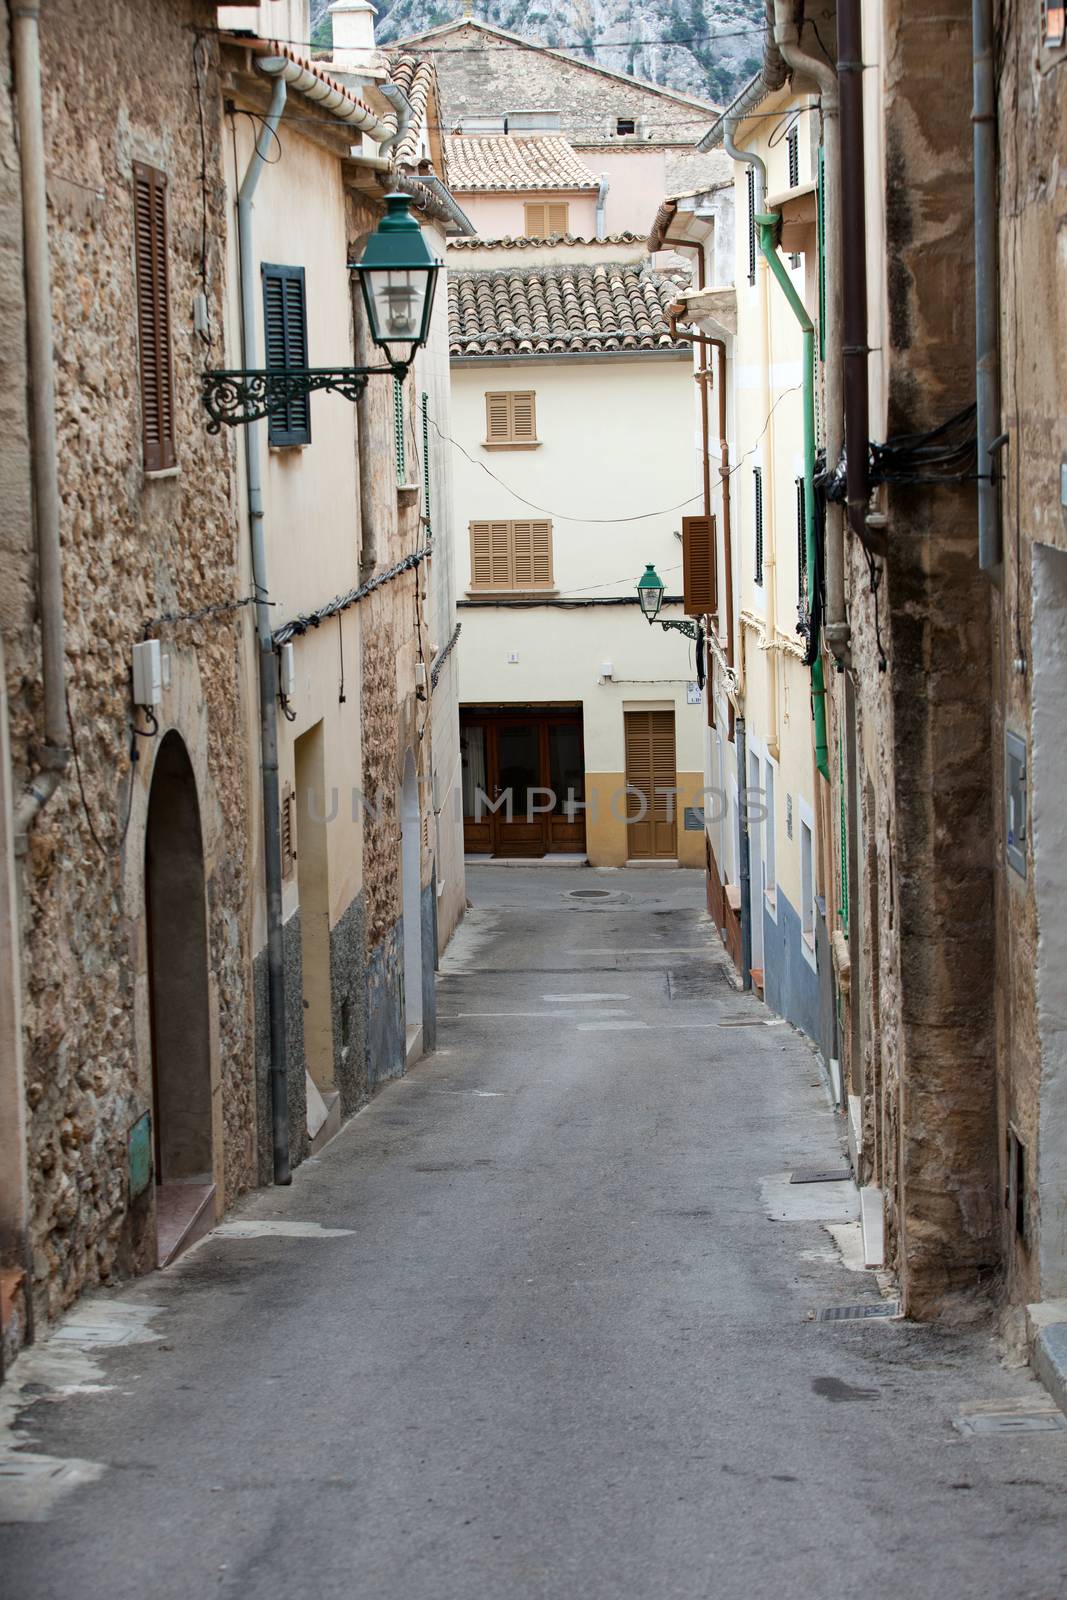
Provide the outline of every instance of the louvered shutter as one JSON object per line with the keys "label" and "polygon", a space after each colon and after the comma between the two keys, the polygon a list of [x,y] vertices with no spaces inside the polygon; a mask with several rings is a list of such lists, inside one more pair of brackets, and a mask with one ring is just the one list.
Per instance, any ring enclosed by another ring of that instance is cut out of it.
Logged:
{"label": "louvered shutter", "polygon": [[758,467],[753,469],[754,495],[755,542],[754,561],[754,582],[761,587],[763,583],[764,533],[763,512],[763,496],[762,471]]}
{"label": "louvered shutter", "polygon": [[547,521],[535,521],[530,524],[531,536],[532,586],[547,588],[552,586],[552,556],[551,523]]}
{"label": "louvered shutter", "polygon": [[[275,371],[308,367],[308,350],[305,275],[304,268],[263,264],[261,268],[264,310],[264,339],[267,370]],[[310,443],[310,397],[303,393],[278,406],[269,414],[268,441],[275,446],[304,445]]]}
{"label": "louvered shutter", "polygon": [[569,208],[566,202],[549,203],[546,207],[547,215],[547,235],[552,236],[566,234],[568,230]]}
{"label": "louvered shutter", "polygon": [[687,516],[682,518],[684,611],[688,616],[699,616],[714,612],[717,605],[716,523],[713,516]]}
{"label": "louvered shutter", "polygon": [[534,238],[543,238],[546,232],[547,208],[544,203],[535,203],[527,202],[524,207],[526,236]]}
{"label": "louvered shutter", "polygon": [[796,480],[796,499],[797,513],[796,517],[798,560],[798,602],[802,608],[806,606],[808,594],[807,546],[806,508],[804,490],[804,479],[799,477]]}
{"label": "louvered shutter", "polygon": [[676,796],[671,792],[676,785],[674,712],[669,710],[625,712],[624,723],[629,851],[634,858],[671,858],[675,854],[677,835]]}
{"label": "louvered shutter", "polygon": [[750,164],[746,169],[747,195],[748,249],[748,280],[751,286],[755,284],[756,274],[756,236],[755,213],[755,186],[754,169]]}
{"label": "louvered shutter", "polygon": [[172,356],[169,305],[169,275],[166,202],[167,184],[165,173],[140,163],[133,163],[134,208],[134,242],[142,420],[143,461],[146,472],[164,470],[176,465]]}
{"label": "louvered shutter", "polygon": [[534,392],[513,392],[510,397],[511,405],[511,438],[517,442],[530,442],[536,440],[535,409],[535,399]]}
{"label": "louvered shutter", "polygon": [[394,377],[393,391],[394,401],[394,437],[396,480],[399,486],[406,483],[406,454],[404,393],[403,384]]}
{"label": "louvered shutter", "polygon": [[505,393],[486,393],[487,441],[506,441],[510,439],[510,418],[511,408],[509,402],[511,397]]}
{"label": "louvered shutter", "polygon": [[470,527],[471,549],[471,584],[474,589],[520,590],[552,587],[551,522],[535,520],[531,521],[498,521],[471,522]]}

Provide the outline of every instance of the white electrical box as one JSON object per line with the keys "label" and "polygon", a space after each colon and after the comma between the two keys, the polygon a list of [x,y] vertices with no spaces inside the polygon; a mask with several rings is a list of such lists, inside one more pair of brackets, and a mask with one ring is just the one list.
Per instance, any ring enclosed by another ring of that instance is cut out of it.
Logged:
{"label": "white electrical box", "polygon": [[154,707],[161,704],[163,691],[163,666],[161,644],[159,640],[147,640],[134,645],[132,658],[133,680],[133,700],[136,705],[144,707]]}
{"label": "white electrical box", "polygon": [[425,689],[426,685],[426,670],[425,663],[420,661],[415,664],[415,685],[416,689]]}
{"label": "white electrical box", "polygon": [[288,701],[293,697],[295,686],[295,656],[293,643],[282,644],[279,654],[279,691],[283,700]]}
{"label": "white electrical box", "polygon": [[613,676],[613,664],[611,660],[602,662],[600,670],[600,674],[603,679],[611,679]]}

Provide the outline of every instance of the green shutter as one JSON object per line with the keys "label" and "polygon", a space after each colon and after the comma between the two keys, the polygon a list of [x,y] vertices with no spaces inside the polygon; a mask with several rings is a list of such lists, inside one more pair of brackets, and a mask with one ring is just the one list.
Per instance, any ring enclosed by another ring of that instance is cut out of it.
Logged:
{"label": "green shutter", "polygon": [[844,932],[847,937],[849,930],[849,884],[848,880],[846,802],[843,741],[839,739],[840,829],[841,875],[841,901],[840,914]]}
{"label": "green shutter", "polygon": [[[261,264],[264,314],[264,339],[267,370],[301,369],[308,367],[308,343],[304,268]],[[270,444],[277,446],[304,445],[311,441],[309,397],[305,392],[274,408],[269,417],[268,436]]]}
{"label": "green shutter", "polygon": [[403,485],[406,481],[405,436],[404,411],[404,397],[403,384],[394,377],[394,416],[395,448],[397,483]]}
{"label": "green shutter", "polygon": [[[820,146],[818,155],[817,186],[818,291],[819,295],[819,360],[825,362],[825,332],[826,310],[825,277],[825,218],[824,214],[825,168],[825,155],[824,148]],[[828,463],[831,468],[837,464]]]}

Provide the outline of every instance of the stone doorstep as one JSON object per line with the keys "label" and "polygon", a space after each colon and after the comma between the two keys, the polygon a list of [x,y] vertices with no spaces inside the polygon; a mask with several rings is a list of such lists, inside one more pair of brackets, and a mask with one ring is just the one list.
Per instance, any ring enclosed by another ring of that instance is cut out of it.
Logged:
{"label": "stone doorstep", "polygon": [[860,1209],[865,1267],[874,1269],[884,1267],[884,1199],[882,1189],[872,1186],[860,1187]]}
{"label": "stone doorstep", "polygon": [[1026,1311],[1027,1341],[1030,1354],[1030,1363],[1036,1375],[1060,1409],[1067,1414],[1067,1298],[1027,1304]]}
{"label": "stone doorstep", "polygon": [[187,1181],[160,1185],[156,1189],[157,1267],[162,1268],[174,1261],[181,1253],[211,1230],[215,1223],[215,1184],[210,1182]]}
{"label": "stone doorstep", "polygon": [[588,855],[569,854],[549,854],[539,857],[522,857],[514,858],[485,855],[466,855],[464,859],[467,866],[515,867],[552,868],[585,868],[589,866]]}
{"label": "stone doorstep", "polygon": [[309,1156],[317,1155],[340,1131],[342,1123],[340,1097],[339,1090],[330,1090],[319,1094],[326,1113],[314,1135],[309,1137]]}
{"label": "stone doorstep", "polygon": [[419,1024],[414,1026],[410,1025],[406,1028],[406,1043],[405,1070],[409,1070],[422,1056],[424,1052],[423,1026]]}
{"label": "stone doorstep", "polygon": [[680,860],[673,858],[666,859],[650,858],[631,858],[626,860],[625,867],[632,869],[663,869],[667,870],[680,868]]}

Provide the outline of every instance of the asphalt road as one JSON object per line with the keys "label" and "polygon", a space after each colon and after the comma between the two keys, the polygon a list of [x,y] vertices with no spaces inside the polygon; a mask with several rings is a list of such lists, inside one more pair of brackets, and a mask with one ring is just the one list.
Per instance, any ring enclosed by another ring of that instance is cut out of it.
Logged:
{"label": "asphalt road", "polygon": [[471,872],[472,910],[451,949],[440,981],[440,1050],[376,1099],[285,1191],[262,1191],[178,1265],[80,1308],[65,1336],[23,1358],[6,1390],[17,1454],[42,1463],[33,1483],[0,1477],[0,1514],[34,1518],[0,1526],[0,1589],[8,1600],[623,1600],[791,1600],[846,1592],[950,1600],[1059,1600],[1067,1590],[1067,1432],[966,1436],[955,1423],[984,1406],[1048,1407],[1029,1373],[1004,1367],[982,1329],[929,1329],[894,1321],[818,1323],[820,1308],[882,1298],[876,1275],[847,1267],[824,1221],[847,1224],[854,1202],[846,1188],[786,1183],[796,1165],[840,1165],[840,1130],[808,1046],[730,985],[703,918],[699,874],[482,869]]}

